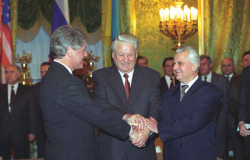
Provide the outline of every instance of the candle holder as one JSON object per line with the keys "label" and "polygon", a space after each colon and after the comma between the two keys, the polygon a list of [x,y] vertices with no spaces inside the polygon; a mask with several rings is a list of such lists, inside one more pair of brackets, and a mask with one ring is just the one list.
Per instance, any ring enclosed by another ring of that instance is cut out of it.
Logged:
{"label": "candle holder", "polygon": [[21,63],[21,76],[19,80],[20,83],[24,85],[27,85],[32,86],[33,82],[32,84],[32,79],[30,75],[30,68],[28,67],[28,63],[31,63],[32,61],[32,55],[27,53],[26,54],[24,50],[23,52],[23,56],[21,58],[18,53],[16,58],[15,56],[15,60],[17,63]]}

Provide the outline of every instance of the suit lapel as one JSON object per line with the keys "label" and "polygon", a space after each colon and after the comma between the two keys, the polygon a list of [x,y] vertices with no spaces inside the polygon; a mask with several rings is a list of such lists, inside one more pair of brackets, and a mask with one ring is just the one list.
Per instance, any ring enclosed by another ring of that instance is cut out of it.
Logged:
{"label": "suit lapel", "polygon": [[137,98],[140,93],[141,88],[143,84],[142,82],[143,76],[139,70],[140,68],[139,69],[136,65],[134,71],[132,81],[132,83],[130,91],[129,106],[129,111],[131,110],[135,102],[136,102]]}
{"label": "suit lapel", "polygon": [[126,96],[125,89],[123,84],[122,79],[119,72],[118,73],[118,69],[116,67],[112,67],[111,70],[111,74],[110,81],[113,88],[116,92],[118,96],[122,102],[124,107],[126,107],[123,109],[126,109],[128,104]]}
{"label": "suit lapel", "polygon": [[3,98],[4,102],[3,103],[5,104],[3,104],[7,109],[9,114],[9,110],[8,106],[9,108],[8,101],[8,88],[7,90],[8,85],[6,84],[4,84],[3,94]]}
{"label": "suit lapel", "polygon": [[17,102],[18,102],[18,100],[22,94],[24,92],[22,91],[23,89],[22,83],[21,85],[19,82],[17,90],[14,101],[13,110],[15,110]]}
{"label": "suit lapel", "polygon": [[[199,77],[196,81],[191,87],[185,95],[182,100],[179,104],[178,108],[178,112],[176,112],[175,116],[176,118],[176,116],[179,117],[183,111],[185,107],[187,107],[190,102],[191,104],[191,102],[193,99],[193,97],[192,97],[195,92],[199,89],[201,84],[202,84],[202,81]],[[186,105],[183,105],[184,104]]]}

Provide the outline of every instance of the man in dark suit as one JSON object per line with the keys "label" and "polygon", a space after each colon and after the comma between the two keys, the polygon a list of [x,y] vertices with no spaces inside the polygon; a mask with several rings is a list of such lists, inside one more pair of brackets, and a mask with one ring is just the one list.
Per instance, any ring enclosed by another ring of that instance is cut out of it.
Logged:
{"label": "man in dark suit", "polygon": [[173,70],[173,59],[174,61],[173,57],[168,57],[166,58],[165,58],[162,65],[164,73],[164,75],[165,76],[161,77],[160,84],[160,89],[161,95],[169,89],[173,87],[178,84],[179,84],[179,81],[175,79],[174,73]]}
{"label": "man in dark suit", "polygon": [[200,64],[199,56],[196,50],[189,46],[178,48],[174,57],[174,71],[176,78],[181,83],[164,93],[163,98],[163,109],[160,123],[157,126],[157,121],[151,118],[147,121],[147,127],[154,132],[158,133],[164,145],[164,160],[168,160],[172,159],[177,160],[216,160],[215,141],[216,115],[218,111],[220,100],[222,96],[221,91],[211,84],[203,82],[198,76],[198,72]]}
{"label": "man in dark suit", "polygon": [[[161,104],[159,87],[160,77],[159,73],[147,67],[141,67],[136,65],[136,58],[138,54],[138,46],[139,46],[137,38],[131,34],[119,34],[112,43],[112,57],[114,61],[114,66],[98,70],[93,73],[94,84],[94,99],[106,108],[108,108],[121,117],[125,114],[140,114],[145,117],[149,117],[151,116],[159,120],[161,109],[160,104]],[[137,141],[132,144],[136,145],[134,146],[127,140],[122,140],[103,131],[100,136],[100,146],[101,160],[136,160],[140,159],[147,160],[156,160],[156,155],[154,143],[149,144],[143,148],[136,148],[143,146],[147,140],[151,131],[146,127],[145,132],[141,133]]]}
{"label": "man in dark suit", "polygon": [[36,129],[36,113],[35,108],[31,105],[30,96],[30,86],[25,86],[19,83],[19,78],[21,74],[20,68],[14,65],[11,65],[6,68],[5,73],[6,80],[7,84],[2,85],[0,88],[0,155],[5,159],[10,159],[11,155],[12,147],[14,152],[14,159],[28,159],[30,156],[29,141],[33,141],[35,139]]}
{"label": "man in dark suit", "polygon": [[[35,107],[36,107],[37,113],[37,132],[36,136],[37,148],[37,158],[44,158],[45,147],[46,135],[45,133],[43,120],[41,108],[40,103],[40,82],[32,86],[32,92],[33,92],[31,100],[34,108]],[[50,62],[43,62],[40,68],[41,78],[43,78],[47,72],[51,64]]]}
{"label": "man in dark suit", "polygon": [[244,69],[243,70],[242,75],[240,88],[239,105],[239,123],[240,135],[244,137],[245,150],[245,154],[249,157],[247,158],[250,159],[250,129],[247,129],[245,124],[250,124],[250,85],[250,66],[249,66]]}
{"label": "man in dark suit", "polygon": [[228,114],[227,97],[228,89],[228,85],[229,81],[223,76],[216,73],[212,72],[212,61],[210,57],[206,55],[202,55],[200,58],[201,61],[200,70],[199,70],[201,77],[202,80],[208,82],[212,84],[222,91],[223,95],[220,106],[219,111],[217,115],[217,119],[216,136],[216,143],[217,157],[220,159],[227,160],[228,158],[228,147],[226,141],[226,127]]}
{"label": "man in dark suit", "polygon": [[[231,115],[233,116],[235,121],[234,123],[235,129],[234,131],[236,135],[236,141],[235,152],[234,154],[235,160],[245,160],[246,158],[244,154],[244,140],[242,136],[240,136],[236,130],[237,127],[239,122],[239,114],[238,110],[239,106],[239,96],[240,84],[241,74],[240,74],[232,77],[230,82],[228,96],[228,107],[230,114]],[[248,51],[243,54],[242,59],[243,68],[245,68],[248,66],[250,66],[250,51]],[[249,59],[249,63],[248,61]]]}
{"label": "man in dark suit", "polygon": [[97,135],[94,125],[121,139],[126,139],[131,129],[131,128],[123,119],[130,122],[140,123],[144,124],[140,115],[130,115],[126,114],[121,117],[114,114],[109,110],[97,103],[91,100],[84,85],[81,80],[72,74],[73,69],[78,69],[82,67],[83,60],[87,55],[85,43],[86,36],[78,29],[71,26],[62,26],[53,32],[51,39],[51,49],[54,55],[55,59],[51,65],[47,73],[42,80],[40,89],[41,107],[43,116],[46,135],[45,160],[80,160],[84,159],[89,160],[96,160],[98,157]]}

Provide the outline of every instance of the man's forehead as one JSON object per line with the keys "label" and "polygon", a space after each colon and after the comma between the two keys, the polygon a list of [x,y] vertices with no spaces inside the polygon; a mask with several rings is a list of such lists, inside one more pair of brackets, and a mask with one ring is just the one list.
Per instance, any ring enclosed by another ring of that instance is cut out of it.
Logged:
{"label": "man's forehead", "polygon": [[6,68],[6,71],[16,71],[18,69],[14,66],[10,66]]}

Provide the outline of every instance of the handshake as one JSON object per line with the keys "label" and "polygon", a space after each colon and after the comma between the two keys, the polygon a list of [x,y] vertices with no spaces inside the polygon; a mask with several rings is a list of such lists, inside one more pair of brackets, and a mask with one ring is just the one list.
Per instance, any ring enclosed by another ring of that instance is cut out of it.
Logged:
{"label": "handshake", "polygon": [[157,124],[158,124],[156,120],[154,118],[150,117],[150,119],[145,118],[139,114],[126,114],[123,116],[123,120],[124,120],[131,126],[131,130],[129,134],[130,140],[131,140],[133,145],[137,147],[143,147],[148,139],[149,135],[151,135],[152,132],[157,133],[158,133]]}

